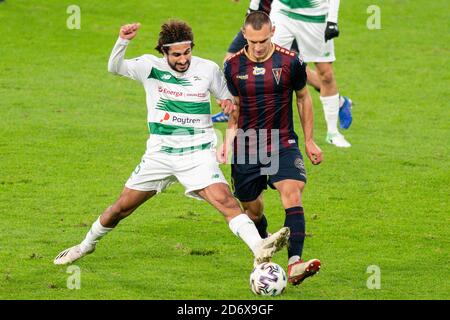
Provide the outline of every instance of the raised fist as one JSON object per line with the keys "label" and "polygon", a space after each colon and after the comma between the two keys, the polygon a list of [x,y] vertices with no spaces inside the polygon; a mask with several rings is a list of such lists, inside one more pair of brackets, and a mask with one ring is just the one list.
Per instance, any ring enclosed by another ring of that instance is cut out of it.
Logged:
{"label": "raised fist", "polygon": [[129,24],[123,25],[120,29],[120,38],[128,40],[131,40],[136,36],[137,32],[137,31],[140,27],[141,26],[140,23],[131,23],[133,24]]}

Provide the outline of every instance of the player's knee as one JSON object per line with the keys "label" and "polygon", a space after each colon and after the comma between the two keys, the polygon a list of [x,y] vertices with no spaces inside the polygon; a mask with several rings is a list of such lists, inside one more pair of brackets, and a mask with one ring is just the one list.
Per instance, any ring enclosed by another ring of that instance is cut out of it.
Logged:
{"label": "player's knee", "polygon": [[260,221],[261,221],[262,217],[263,217],[263,213],[258,211],[259,212],[254,212],[247,210],[246,213],[249,217],[250,219],[256,223]]}
{"label": "player's knee", "polygon": [[333,71],[330,67],[329,69],[327,69],[319,71],[319,75],[322,85],[330,85],[332,84],[334,80],[334,76]]}
{"label": "player's knee", "polygon": [[227,193],[222,193],[224,194],[217,195],[215,200],[219,205],[221,207],[229,209],[238,208],[239,206],[237,202],[232,195]]}
{"label": "player's knee", "polygon": [[287,205],[288,206],[296,206],[300,204],[301,202],[301,193],[303,188],[299,189],[300,187],[298,188],[293,188],[286,190],[281,194],[283,201],[283,203]]}
{"label": "player's knee", "polygon": [[243,208],[244,210],[250,218],[250,219],[254,221],[258,221],[262,218],[263,214],[263,207],[262,203],[256,202],[256,201],[250,204],[249,203],[243,204]]}
{"label": "player's knee", "polygon": [[111,206],[109,212],[112,219],[117,220],[117,221],[122,219],[128,215],[130,212],[132,210],[121,201],[120,200]]}

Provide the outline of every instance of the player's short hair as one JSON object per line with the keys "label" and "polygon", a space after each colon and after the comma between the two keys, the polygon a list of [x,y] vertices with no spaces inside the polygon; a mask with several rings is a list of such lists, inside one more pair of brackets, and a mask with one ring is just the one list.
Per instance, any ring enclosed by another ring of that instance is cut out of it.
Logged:
{"label": "player's short hair", "polygon": [[192,30],[190,26],[186,23],[182,21],[178,20],[169,20],[161,26],[161,30],[159,34],[158,44],[155,48],[157,51],[163,54],[168,53],[170,45],[182,42],[191,42],[191,48],[195,47],[194,46],[194,38]]}
{"label": "player's short hair", "polygon": [[270,18],[268,14],[262,11],[251,11],[246,17],[243,27],[244,29],[248,26],[251,25],[254,30],[261,30],[263,26],[264,25],[269,24],[270,28],[272,27],[272,23]]}

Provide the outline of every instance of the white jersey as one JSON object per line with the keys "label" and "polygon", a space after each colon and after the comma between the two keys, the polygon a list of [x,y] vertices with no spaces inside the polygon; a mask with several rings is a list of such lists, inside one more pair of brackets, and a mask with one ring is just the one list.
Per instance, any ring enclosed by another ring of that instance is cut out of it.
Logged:
{"label": "white jersey", "polygon": [[161,151],[172,154],[177,154],[213,148],[216,143],[216,139],[211,118],[210,92],[218,99],[231,99],[232,97],[228,90],[224,76],[217,64],[208,60],[193,56],[188,71],[181,73],[177,72],[170,67],[166,59],[147,54],[134,59],[124,60],[124,54],[129,41],[119,38],[114,47],[109,62],[108,71],[122,75],[141,82],[145,88],[148,113],[148,125],[151,135],[147,145],[147,151]]}
{"label": "white jersey", "polygon": [[272,11],[280,12],[294,19],[315,23],[322,23],[327,21],[336,22],[337,24],[337,16],[339,5],[339,0],[274,0],[272,4]]}

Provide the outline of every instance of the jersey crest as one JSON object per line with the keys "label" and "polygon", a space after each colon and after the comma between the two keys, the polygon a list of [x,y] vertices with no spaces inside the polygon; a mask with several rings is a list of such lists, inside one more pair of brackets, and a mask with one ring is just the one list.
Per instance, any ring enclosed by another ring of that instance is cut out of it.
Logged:
{"label": "jersey crest", "polygon": [[272,71],[274,77],[277,84],[278,85],[279,85],[282,73],[282,68],[273,68]]}

